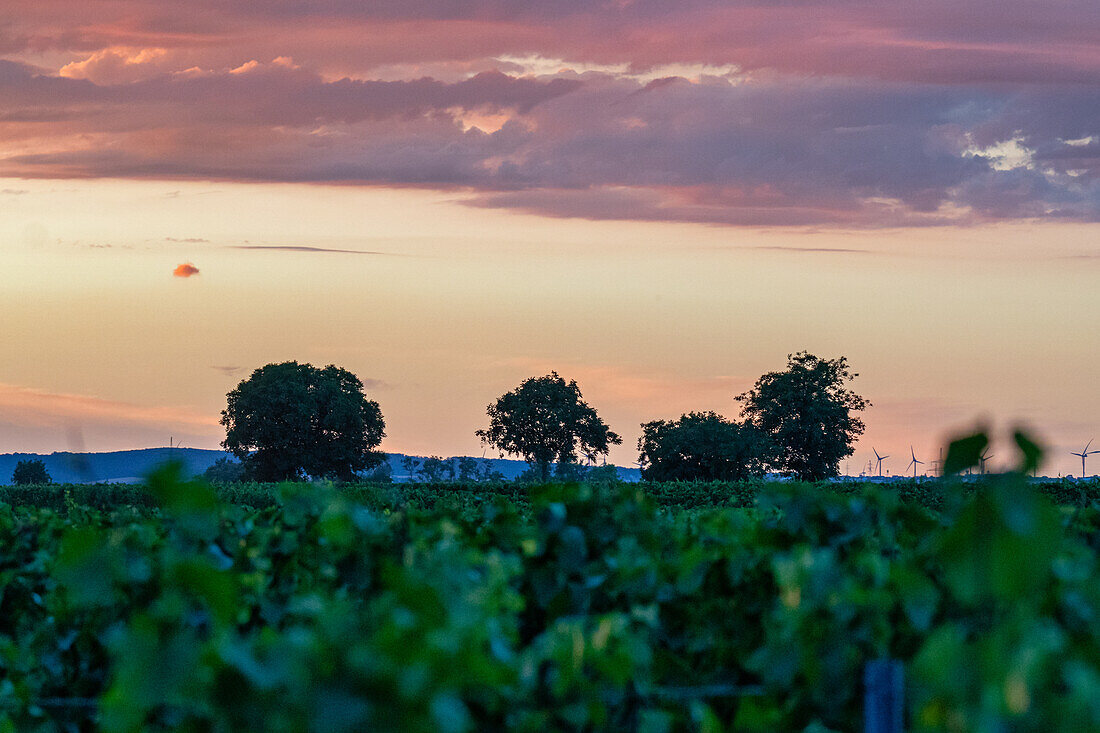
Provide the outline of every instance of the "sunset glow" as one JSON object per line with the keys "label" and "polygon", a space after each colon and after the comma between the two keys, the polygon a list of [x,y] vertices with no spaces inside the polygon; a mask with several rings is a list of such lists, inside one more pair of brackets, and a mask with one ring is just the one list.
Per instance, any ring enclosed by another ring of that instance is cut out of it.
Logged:
{"label": "sunset glow", "polygon": [[190,447],[218,447],[225,394],[259,365],[288,359],[343,366],[359,375],[387,418],[386,450],[424,455],[483,455],[473,431],[486,425],[485,405],[524,378],[554,371],[579,383],[586,399],[625,440],[610,459],[633,466],[639,423],[701,409],[736,416],[734,397],[796,350],[846,357],[860,376],[852,387],[872,401],[865,434],[847,469],[859,474],[872,450],[934,459],[946,435],[984,421],[1000,433],[1026,423],[1052,448],[1047,474],[1081,471],[1070,452],[1100,431],[1100,14],[1094,0],[902,3],[820,2],[766,6],[716,0],[516,3],[413,0],[360,3],[11,0],[0,23],[0,265],[4,358],[0,363],[0,452],[136,448],[182,441]]}

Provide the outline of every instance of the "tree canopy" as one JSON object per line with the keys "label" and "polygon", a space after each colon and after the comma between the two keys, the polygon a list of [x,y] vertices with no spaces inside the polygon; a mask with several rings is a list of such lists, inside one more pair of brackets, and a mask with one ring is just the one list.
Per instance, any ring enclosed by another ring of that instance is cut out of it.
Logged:
{"label": "tree canopy", "polygon": [[294,361],[260,367],[227,395],[227,407],[222,413],[221,423],[226,429],[225,449],[240,458],[249,477],[264,481],[295,479],[305,477],[324,477],[348,480],[357,472],[371,468],[382,462],[385,455],[374,451],[385,434],[385,424],[378,404],[364,395],[362,382],[351,372],[332,365],[321,369]]}
{"label": "tree canopy", "polygon": [[575,380],[567,382],[556,371],[547,376],[530,378],[522,382],[518,388],[503,395],[486,408],[490,421],[489,428],[475,432],[484,443],[497,448],[504,453],[522,456],[539,474],[544,482],[549,479],[551,463],[568,464],[577,462],[579,455],[591,460],[607,454],[611,445],[621,444],[621,437],[609,429],[594,409],[585,403]]}
{"label": "tree canopy", "polygon": [[203,472],[202,477],[207,481],[211,483],[229,483],[238,482],[244,479],[245,469],[244,465],[239,462],[230,459],[226,457],[219,458]]}
{"label": "tree canopy", "polygon": [[691,412],[674,421],[659,420],[642,424],[642,435],[638,442],[642,479],[656,481],[694,480],[705,481],[725,481],[742,480],[763,474],[767,451],[764,436],[752,425],[728,420],[713,412]]}
{"label": "tree canopy", "polygon": [[13,472],[12,479],[12,484],[17,485],[33,485],[50,484],[52,480],[47,470],[44,462],[40,459],[25,459],[18,462]]}
{"label": "tree canopy", "polygon": [[752,389],[736,398],[743,406],[742,411],[747,420],[765,435],[773,448],[769,463],[777,469],[791,472],[804,480],[819,480],[839,475],[839,461],[853,453],[855,440],[864,432],[864,422],[855,414],[869,406],[869,402],[845,386],[859,375],[850,371],[846,358],[823,359],[803,351],[788,356],[787,370],[762,374]]}

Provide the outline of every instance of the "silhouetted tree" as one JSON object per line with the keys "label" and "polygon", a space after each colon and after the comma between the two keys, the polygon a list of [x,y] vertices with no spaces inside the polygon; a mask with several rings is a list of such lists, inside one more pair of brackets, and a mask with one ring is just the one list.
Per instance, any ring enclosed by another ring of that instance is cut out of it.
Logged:
{"label": "silhouetted tree", "polygon": [[364,480],[375,483],[392,483],[393,479],[393,471],[388,461],[384,461],[361,476]]}
{"label": "silhouetted tree", "polygon": [[494,468],[492,460],[483,460],[479,469],[476,480],[490,482],[499,482],[504,480],[504,474]]}
{"label": "silhouetted tree", "polygon": [[615,484],[620,482],[617,467],[611,464],[605,464],[603,465],[590,467],[586,472],[584,480],[590,484]]}
{"label": "silhouetted tree", "polygon": [[459,457],[457,460],[458,481],[463,482],[472,482],[478,480],[478,463],[477,459],[470,457]]}
{"label": "silhouetted tree", "polygon": [[52,480],[47,470],[44,462],[40,459],[25,459],[18,462],[13,472],[12,479],[12,484],[17,485],[31,485],[50,484]]}
{"label": "silhouetted tree", "polygon": [[438,456],[431,456],[424,459],[419,469],[418,476],[421,481],[432,483],[438,483],[445,480],[447,465],[447,461]]}
{"label": "silhouetted tree", "polygon": [[852,455],[856,439],[864,432],[864,423],[855,413],[869,406],[869,402],[845,386],[859,374],[851,372],[845,358],[823,359],[803,351],[789,356],[786,371],[767,373],[759,378],[752,389],[735,398],[742,403],[745,417],[766,436],[772,447],[769,463],[777,469],[788,471],[805,480],[820,480],[838,475],[840,459]]}
{"label": "silhouetted tree", "polygon": [[259,368],[227,395],[227,408],[222,413],[221,423],[227,428],[224,448],[240,458],[249,477],[265,481],[294,479],[306,476],[352,480],[357,472],[371,468],[384,461],[384,455],[373,450],[385,435],[383,418],[378,404],[364,395],[362,382],[352,373],[332,365],[319,369],[311,365],[288,361]]}
{"label": "silhouetted tree", "polygon": [[693,412],[673,421],[658,420],[642,424],[642,435],[638,442],[642,479],[656,481],[695,480],[705,481],[742,480],[764,474],[767,453],[765,437],[754,426],[730,421],[713,412]]}
{"label": "silhouetted tree", "polygon": [[604,424],[595,410],[586,404],[575,381],[567,382],[553,371],[549,376],[526,379],[517,389],[505,394],[487,408],[490,423],[488,428],[476,432],[483,442],[505,453],[522,456],[543,481],[549,480],[551,463],[555,461],[564,464],[576,463],[579,454],[591,460],[608,453],[610,445],[622,443],[621,438]]}
{"label": "silhouetted tree", "polygon": [[582,465],[578,462],[564,461],[558,461],[554,466],[552,474],[554,479],[561,482],[580,482],[585,480],[589,471],[589,466]]}
{"label": "silhouetted tree", "polygon": [[406,455],[402,458],[401,463],[402,469],[410,481],[415,479],[420,463],[419,459],[413,456]]}
{"label": "silhouetted tree", "polygon": [[245,468],[243,464],[225,457],[220,457],[201,474],[205,480],[212,483],[225,483],[238,482],[244,479]]}

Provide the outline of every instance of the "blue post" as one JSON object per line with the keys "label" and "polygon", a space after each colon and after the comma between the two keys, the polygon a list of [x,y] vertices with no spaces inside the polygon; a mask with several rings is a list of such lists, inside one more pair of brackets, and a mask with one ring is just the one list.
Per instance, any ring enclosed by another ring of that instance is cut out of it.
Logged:
{"label": "blue post", "polygon": [[904,667],[899,661],[888,659],[881,659],[868,662],[864,671],[864,683],[865,733],[902,733],[904,729]]}

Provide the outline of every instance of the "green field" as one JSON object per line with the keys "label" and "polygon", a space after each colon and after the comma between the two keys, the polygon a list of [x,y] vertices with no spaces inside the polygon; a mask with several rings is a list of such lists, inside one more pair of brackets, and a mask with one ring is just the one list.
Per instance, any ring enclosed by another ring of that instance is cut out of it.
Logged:
{"label": "green field", "polygon": [[1076,482],[1029,485],[1018,476],[989,477],[977,483],[817,484],[395,485],[247,484],[215,488],[180,480],[167,469],[142,486],[56,486],[0,488],[0,730],[358,731],[363,730],[863,730],[862,674],[867,661],[889,657],[905,664],[907,729],[954,731],[1085,731],[1100,728],[1100,485]]}

